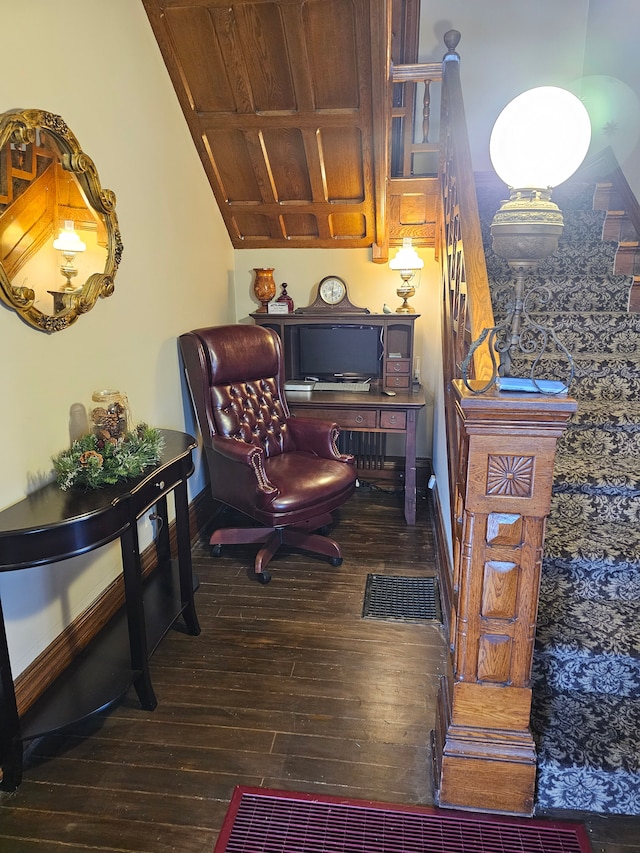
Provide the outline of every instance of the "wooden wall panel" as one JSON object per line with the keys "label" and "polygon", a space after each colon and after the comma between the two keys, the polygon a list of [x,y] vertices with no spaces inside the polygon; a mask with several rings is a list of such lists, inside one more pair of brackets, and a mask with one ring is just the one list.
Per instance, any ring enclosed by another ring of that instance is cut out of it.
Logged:
{"label": "wooden wall panel", "polygon": [[240,130],[223,129],[207,132],[206,137],[208,145],[208,156],[215,173],[217,182],[221,192],[228,203],[239,202],[250,202],[259,203],[262,199],[258,177],[252,165],[252,156],[249,148],[250,138]]}
{"label": "wooden wall panel", "polygon": [[374,128],[384,125],[380,118],[387,108],[387,91],[379,86],[390,37],[390,0],[149,0],[142,0],[234,246],[257,248],[292,246],[358,248],[371,247],[384,209],[384,175],[374,161]]}
{"label": "wooden wall panel", "polygon": [[263,131],[262,137],[265,160],[272,178],[273,192],[276,200],[283,202],[300,201],[311,202],[313,197],[303,135],[299,129],[286,128]]}
{"label": "wooden wall panel", "polygon": [[359,128],[340,127],[342,128],[324,128],[318,136],[326,185],[326,199],[331,202],[363,202],[365,198],[365,181],[362,168],[363,148],[362,137]]}
{"label": "wooden wall panel", "polygon": [[315,0],[304,4],[303,21],[309,73],[312,84],[314,106],[316,110],[358,110],[360,106],[360,77],[363,71],[357,63],[362,46],[358,44],[357,33],[356,6],[342,0]]}
{"label": "wooden wall panel", "polygon": [[166,9],[166,25],[171,35],[174,51],[180,57],[182,86],[193,110],[197,112],[235,112],[236,102],[231,86],[213,18],[205,7]]}
{"label": "wooden wall panel", "polygon": [[[282,111],[296,111],[298,107],[295,95],[291,63],[288,50],[284,23],[279,3],[258,3],[232,4],[238,39],[233,45],[234,53],[239,50],[246,67],[248,81],[251,88],[253,111],[263,113]],[[230,55],[229,62],[234,61]]]}

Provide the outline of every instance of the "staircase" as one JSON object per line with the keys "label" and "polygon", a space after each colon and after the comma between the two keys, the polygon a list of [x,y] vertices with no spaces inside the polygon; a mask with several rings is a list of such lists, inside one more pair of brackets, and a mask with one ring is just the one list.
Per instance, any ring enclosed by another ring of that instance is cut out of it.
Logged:
{"label": "staircase", "polygon": [[[593,210],[594,184],[575,181],[555,190],[554,199],[563,211],[566,226],[556,255],[541,264],[536,278],[551,290],[551,299],[532,314],[537,322],[552,327],[575,359],[575,378],[569,391],[578,401],[578,410],[557,448],[551,513],[547,525],[533,670],[533,705],[531,723],[538,754],[536,809],[574,809],[613,814],[640,815],[640,422],[640,314],[628,314],[632,277],[613,274],[618,242],[602,241],[606,211]],[[503,187],[480,185],[478,200],[496,323],[503,319],[508,299],[501,287],[513,279],[508,265],[491,250],[490,222],[506,192]],[[562,378],[560,358],[547,358],[548,378]]]}

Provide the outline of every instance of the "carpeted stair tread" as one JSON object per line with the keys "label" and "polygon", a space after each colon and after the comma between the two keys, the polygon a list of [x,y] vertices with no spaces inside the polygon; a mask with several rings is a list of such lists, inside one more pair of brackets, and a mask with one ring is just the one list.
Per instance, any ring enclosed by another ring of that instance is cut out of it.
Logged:
{"label": "carpeted stair tread", "polygon": [[561,809],[623,815],[640,815],[640,772],[628,773],[624,771],[608,771],[593,769],[582,761],[578,764],[562,763],[546,757],[541,758],[538,764],[536,806],[539,811]]}
{"label": "carpeted stair tread", "polygon": [[614,567],[623,563],[640,562],[640,531],[637,526],[619,522],[608,522],[603,524],[598,520],[587,520],[576,514],[575,518],[552,516],[549,520],[545,537],[544,558],[558,558],[585,563],[591,561],[596,561]]}
{"label": "carpeted stair tread", "polygon": [[[611,311],[620,312],[628,309],[630,291],[632,280],[629,276],[600,275],[597,270],[590,274],[577,274],[574,269],[565,275],[546,276],[546,286],[553,288],[554,293],[553,310],[558,312]],[[510,294],[506,286],[515,281],[515,277],[507,271],[501,274],[493,270],[488,263],[487,270],[491,278],[491,288],[495,314],[499,316],[504,315],[508,307]],[[534,282],[524,283],[529,292],[528,310],[534,312],[547,310],[545,306],[539,299],[532,296],[531,292]]]}
{"label": "carpeted stair tread", "polygon": [[609,455],[603,448],[598,455],[576,456],[560,453],[556,455],[554,467],[554,492],[572,490],[589,494],[604,494],[612,496],[622,495],[636,498],[640,497],[640,463],[636,456]]}
{"label": "carpeted stair tread", "polygon": [[580,520],[598,519],[598,523],[602,525],[614,523],[618,525],[637,525],[640,521],[640,498],[631,494],[620,494],[618,489],[594,488],[590,491],[586,485],[581,486],[579,491],[569,485],[565,485],[566,491],[562,491],[562,484],[555,484],[551,503],[552,507],[550,524],[553,525],[555,519],[563,519],[571,523],[575,523]]}
{"label": "carpeted stair tread", "polygon": [[533,362],[527,363],[520,358],[514,359],[511,373],[511,377],[530,378],[532,374],[538,380],[560,380],[566,388],[568,382],[568,394],[582,402],[602,400],[620,407],[630,398],[636,396],[640,397],[640,363],[624,362],[620,360],[610,363],[619,368],[620,372],[609,374],[605,365],[593,363],[590,370],[587,364],[583,370],[578,361],[574,360],[574,376],[571,381],[570,370],[566,357],[546,355],[536,366]]}
{"label": "carpeted stair tread", "polygon": [[532,676],[534,689],[559,691],[578,690],[585,693],[603,693],[626,698],[637,698],[640,694],[640,662],[637,657],[595,652],[589,649],[584,651],[558,645],[537,650]]}
{"label": "carpeted stair tread", "polygon": [[[584,354],[578,353],[573,355],[574,369],[574,377],[569,386],[569,394],[581,400],[600,399],[611,401],[625,401],[632,398],[640,399],[640,355],[624,355],[608,356],[600,354]],[[539,379],[561,379],[568,381],[568,359],[554,348],[546,352],[536,367],[535,376]],[[529,376],[535,358],[518,353],[513,360],[511,372],[512,376]]]}
{"label": "carpeted stair tread", "polygon": [[640,351],[640,314],[631,314],[627,312],[600,312],[596,314],[587,312],[574,312],[549,311],[545,312],[529,312],[534,322],[552,329],[574,357],[580,353],[593,354],[601,353],[611,355],[638,355]]}
{"label": "carpeted stair tread", "polygon": [[548,601],[555,595],[564,599],[574,598],[630,601],[635,603],[640,597],[640,568],[636,562],[622,558],[614,562],[606,556],[588,560],[572,555],[568,557],[544,555],[541,583],[541,597]]}
{"label": "carpeted stair tread", "polygon": [[[570,765],[586,763],[591,769],[599,769],[612,772],[624,771],[640,779],[640,740],[635,736],[640,727],[640,699],[622,698],[603,693],[587,694],[577,691],[552,691],[542,688],[536,691],[532,712],[532,729],[542,760],[551,760]],[[640,789],[635,793],[640,797]]]}
{"label": "carpeted stair tread", "polygon": [[640,669],[640,638],[636,603],[627,601],[610,601],[579,599],[575,600],[551,601],[541,597],[536,638],[536,649],[550,655],[557,646],[567,651],[572,650],[577,654],[592,652],[596,655],[610,655],[613,667],[613,656],[620,656],[628,666],[635,655],[636,661],[636,680]]}
{"label": "carpeted stair tread", "polygon": [[569,455],[591,457],[616,454],[640,456],[640,424],[630,424],[612,428],[589,425],[582,425],[570,426],[558,441],[557,450],[558,457]]}
{"label": "carpeted stair tread", "polygon": [[640,400],[622,400],[618,402],[610,400],[594,399],[596,400],[579,400],[577,412],[572,416],[568,429],[583,427],[598,426],[608,429],[613,430],[619,427],[633,431],[640,426]]}

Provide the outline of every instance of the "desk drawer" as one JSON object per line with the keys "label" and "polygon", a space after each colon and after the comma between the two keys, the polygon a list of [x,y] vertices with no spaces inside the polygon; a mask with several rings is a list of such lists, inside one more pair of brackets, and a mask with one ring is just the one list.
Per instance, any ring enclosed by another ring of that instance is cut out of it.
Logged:
{"label": "desk drawer", "polygon": [[400,375],[388,374],[386,378],[386,387],[391,388],[408,389],[410,386],[410,378],[409,374]]}
{"label": "desk drawer", "polygon": [[370,410],[364,409],[362,410],[336,409],[324,406],[320,409],[294,409],[295,413],[301,417],[312,417],[316,419],[321,419],[335,421],[340,426],[345,429],[353,428],[356,429],[375,429],[378,425],[377,410],[372,409]]}
{"label": "desk drawer", "polygon": [[386,364],[387,372],[389,375],[394,374],[410,374],[410,359],[387,359]]}
{"label": "desk drawer", "polygon": [[406,411],[381,411],[380,416],[380,425],[382,429],[406,430]]}

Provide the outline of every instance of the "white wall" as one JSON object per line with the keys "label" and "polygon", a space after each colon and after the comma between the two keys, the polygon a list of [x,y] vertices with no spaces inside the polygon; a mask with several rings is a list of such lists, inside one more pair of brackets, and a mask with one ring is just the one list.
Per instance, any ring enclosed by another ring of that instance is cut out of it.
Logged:
{"label": "white wall", "polygon": [[474,169],[484,171],[491,169],[489,155],[489,139],[494,122],[505,105],[517,95],[530,88],[543,85],[567,86],[583,73],[585,39],[588,22],[589,0],[498,0],[478,2],[466,0],[422,0],[419,61],[440,61],[445,53],[443,35],[447,30],[457,29],[462,37],[457,49],[461,57],[461,75]]}
{"label": "white wall", "polygon": [[[49,336],[27,326],[14,313],[0,305],[0,360],[3,365],[2,388],[0,507],[22,499],[32,483],[51,472],[50,456],[68,446],[68,411],[73,402],[88,404],[94,388],[116,388],[127,393],[135,420],[166,428],[185,429],[185,408],[177,355],[177,334],[197,326],[235,320],[229,296],[233,270],[233,251],[141,3],[128,0],[25,0],[2,4],[3,73],[0,77],[0,111],[13,108],[42,108],[62,116],[97,165],[102,185],[115,191],[124,253],[113,296],[100,302],[71,328]],[[100,591],[121,569],[118,544],[62,564],[0,575],[0,586],[15,677]],[[201,475],[190,480],[191,495],[204,487]],[[186,429],[193,432],[191,417],[187,411]],[[152,532],[145,526],[142,540]]]}
{"label": "white wall", "polygon": [[608,143],[613,150],[636,197],[640,199],[640,64],[638,60],[638,42],[640,38],[640,4],[635,0],[590,0],[584,73],[588,80],[596,76],[593,87],[594,97],[601,93],[600,103],[596,100],[594,107],[599,106],[603,109],[596,124],[592,119],[594,134],[600,143]]}

